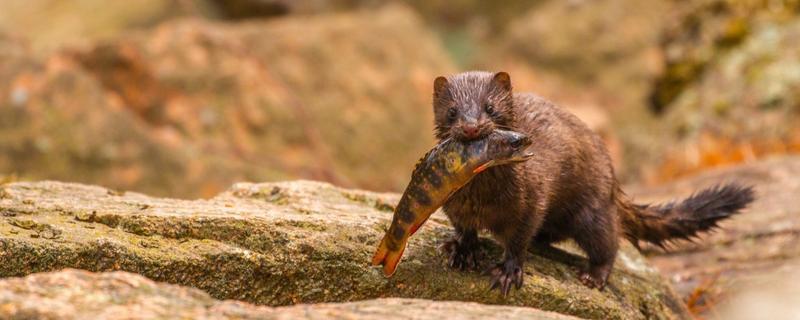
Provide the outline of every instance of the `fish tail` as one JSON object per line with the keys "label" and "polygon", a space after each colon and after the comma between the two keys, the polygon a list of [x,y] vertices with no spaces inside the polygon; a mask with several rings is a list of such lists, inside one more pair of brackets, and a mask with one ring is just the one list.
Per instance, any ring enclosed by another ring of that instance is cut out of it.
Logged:
{"label": "fish tail", "polygon": [[396,270],[407,243],[404,241],[399,244],[399,249],[395,250],[389,250],[387,243],[387,239],[388,235],[385,235],[381,243],[372,260],[372,265],[383,265],[383,272],[385,276],[390,277],[394,274]]}
{"label": "fish tail", "polygon": [[378,249],[374,255],[371,263],[374,267],[375,266],[382,264],[384,260],[385,260],[389,250],[388,251],[388,247],[386,244],[386,236],[387,238],[386,234],[381,241],[380,245],[379,245]]}

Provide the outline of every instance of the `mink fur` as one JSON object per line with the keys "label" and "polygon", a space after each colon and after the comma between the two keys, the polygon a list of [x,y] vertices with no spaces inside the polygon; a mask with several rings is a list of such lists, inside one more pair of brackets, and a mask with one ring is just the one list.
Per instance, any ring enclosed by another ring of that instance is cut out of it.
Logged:
{"label": "mink fur", "polygon": [[455,228],[454,239],[442,245],[449,254],[451,267],[466,269],[477,266],[475,253],[479,230],[488,230],[505,250],[503,260],[489,270],[492,288],[499,288],[503,294],[522,284],[522,265],[529,245],[546,245],[572,238],[588,256],[589,264],[579,275],[581,282],[590,287],[602,289],[606,283],[619,247],[619,238],[624,237],[638,247],[639,240],[661,245],[677,239],[686,239],[716,227],[719,220],[727,218],[744,208],[755,198],[751,188],[732,184],[715,187],[701,191],[683,201],[659,205],[634,205],[623,193],[615,176],[609,154],[602,140],[575,116],[546,100],[531,93],[513,93],[510,76],[504,72],[467,72],[446,77],[438,77],[434,82],[433,107],[437,139],[452,137],[462,140],[480,139],[496,128],[512,130],[530,135],[534,157],[523,163],[494,167],[478,175],[449,199],[442,208]]}

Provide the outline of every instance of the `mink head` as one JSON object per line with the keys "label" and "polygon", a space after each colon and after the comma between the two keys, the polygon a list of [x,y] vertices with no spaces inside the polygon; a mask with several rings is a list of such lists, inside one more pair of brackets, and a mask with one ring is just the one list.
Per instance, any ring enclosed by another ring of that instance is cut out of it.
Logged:
{"label": "mink head", "polygon": [[514,116],[511,81],[509,75],[505,72],[490,73],[486,72],[466,72],[446,77],[437,77],[434,82],[433,104],[436,133],[437,138],[442,139],[450,137],[463,141],[480,139],[486,136],[495,129],[509,129]]}

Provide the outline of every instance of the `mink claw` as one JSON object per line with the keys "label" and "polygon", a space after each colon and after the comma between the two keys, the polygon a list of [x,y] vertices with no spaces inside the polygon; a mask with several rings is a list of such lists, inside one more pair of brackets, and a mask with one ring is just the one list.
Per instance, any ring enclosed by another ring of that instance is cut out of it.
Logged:
{"label": "mink claw", "polygon": [[512,287],[521,288],[523,281],[522,267],[512,259],[498,264],[489,270],[488,272],[491,278],[490,286],[490,290],[499,289],[502,295],[505,297],[510,293]]}
{"label": "mink claw", "polygon": [[585,286],[591,289],[596,289],[600,291],[603,291],[606,285],[606,280],[593,276],[590,272],[580,271],[578,277],[579,281]]}
{"label": "mink claw", "polygon": [[475,269],[478,265],[476,255],[473,247],[465,246],[454,239],[446,242],[439,247],[444,253],[448,255],[448,266],[451,268],[464,271]]}

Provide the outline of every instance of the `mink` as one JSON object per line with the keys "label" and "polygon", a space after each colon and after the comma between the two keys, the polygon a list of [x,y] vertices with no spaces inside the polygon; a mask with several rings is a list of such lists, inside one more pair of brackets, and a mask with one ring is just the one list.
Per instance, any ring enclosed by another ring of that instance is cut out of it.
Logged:
{"label": "mink", "polygon": [[531,93],[513,93],[510,74],[472,71],[434,79],[433,106],[436,137],[441,140],[451,138],[466,141],[483,138],[495,129],[513,130],[530,136],[533,157],[522,163],[493,167],[480,174],[453,195],[442,208],[455,230],[454,237],[441,247],[448,253],[450,267],[464,270],[477,267],[478,231],[487,230],[504,249],[502,260],[489,269],[492,289],[498,289],[506,296],[512,287],[520,288],[523,280],[522,268],[528,248],[533,245],[546,246],[572,238],[588,257],[588,266],[580,271],[578,278],[585,286],[602,290],[607,283],[622,238],[627,239],[638,249],[640,240],[662,246],[669,242],[692,237],[715,228],[720,220],[728,218],[746,207],[755,197],[752,187],[731,183],[717,186],[701,191],[682,201],[659,205],[633,204],[622,190],[616,177],[608,151],[601,138],[575,116],[551,102]]}

